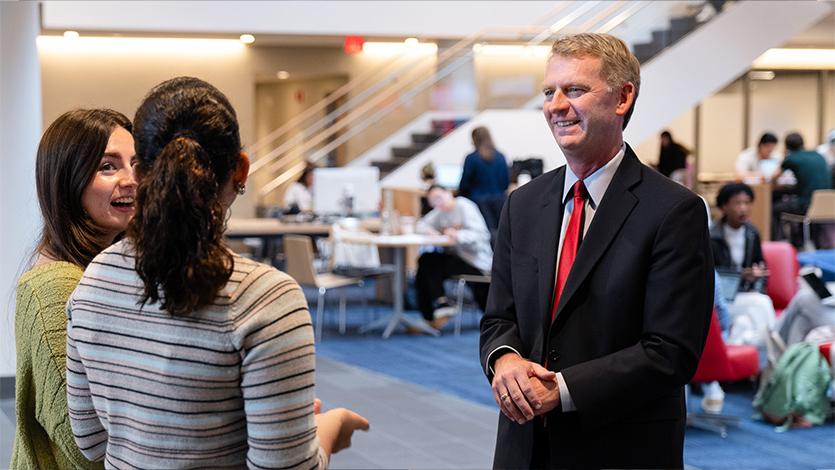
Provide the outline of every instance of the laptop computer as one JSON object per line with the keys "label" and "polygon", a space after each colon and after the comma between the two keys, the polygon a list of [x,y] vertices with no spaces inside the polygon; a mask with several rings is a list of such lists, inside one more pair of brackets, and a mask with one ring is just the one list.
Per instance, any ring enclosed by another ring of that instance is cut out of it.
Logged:
{"label": "laptop computer", "polygon": [[821,300],[822,304],[829,306],[835,306],[835,298],[831,292],[829,291],[824,282],[815,272],[809,272],[802,275],[803,278]]}
{"label": "laptop computer", "polygon": [[721,271],[717,271],[720,283],[719,285],[720,291],[726,302],[733,303],[741,284],[741,277],[740,273],[732,271]]}

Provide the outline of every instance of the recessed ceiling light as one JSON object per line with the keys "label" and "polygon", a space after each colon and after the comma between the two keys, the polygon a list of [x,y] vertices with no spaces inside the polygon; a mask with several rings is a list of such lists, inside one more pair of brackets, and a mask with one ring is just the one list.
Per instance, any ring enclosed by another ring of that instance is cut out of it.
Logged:
{"label": "recessed ceiling light", "polygon": [[405,39],[404,43],[408,46],[414,46],[418,44],[419,42],[420,41],[416,38],[412,37]]}
{"label": "recessed ceiling light", "polygon": [[278,77],[276,78],[283,80],[289,78],[289,72],[283,70],[278,72],[277,72],[276,76]]}
{"label": "recessed ceiling light", "polygon": [[73,39],[77,38],[81,35],[76,31],[68,30],[63,33],[64,38]]}
{"label": "recessed ceiling light", "polygon": [[241,35],[240,36],[240,41],[245,44],[251,44],[255,42],[255,38],[253,35],[249,34],[243,34]]}

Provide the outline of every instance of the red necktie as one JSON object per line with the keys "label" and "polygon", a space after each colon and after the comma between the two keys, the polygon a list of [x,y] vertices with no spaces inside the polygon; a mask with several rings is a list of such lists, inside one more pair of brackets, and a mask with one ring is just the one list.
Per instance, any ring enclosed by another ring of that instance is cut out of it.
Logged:
{"label": "red necktie", "polygon": [[553,322],[562,292],[576,256],[583,228],[585,198],[586,196],[586,189],[581,179],[573,185],[573,198],[574,206],[564,238],[559,260],[556,277],[553,303],[551,315],[551,321]]}

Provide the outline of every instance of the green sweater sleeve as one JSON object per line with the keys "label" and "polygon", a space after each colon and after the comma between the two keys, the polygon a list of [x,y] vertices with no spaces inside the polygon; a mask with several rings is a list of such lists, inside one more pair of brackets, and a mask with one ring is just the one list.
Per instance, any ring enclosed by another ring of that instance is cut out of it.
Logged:
{"label": "green sweater sleeve", "polygon": [[28,336],[35,396],[34,410],[36,420],[47,434],[52,444],[53,452],[61,452],[61,456],[56,456],[56,460],[63,460],[73,468],[102,468],[102,464],[88,461],[77,447],[70,424],[68,414],[66,382],[66,302],[78,283],[82,272],[79,268],[67,264],[67,268],[54,269],[49,275],[40,276],[29,283],[19,286],[18,296],[30,296],[32,301],[27,303],[33,310],[26,317],[32,320],[29,331],[24,333]]}

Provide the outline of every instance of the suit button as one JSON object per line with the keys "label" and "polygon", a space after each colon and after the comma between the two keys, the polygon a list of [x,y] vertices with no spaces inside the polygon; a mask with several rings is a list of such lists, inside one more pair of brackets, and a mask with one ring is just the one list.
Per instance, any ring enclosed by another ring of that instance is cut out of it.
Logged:
{"label": "suit button", "polygon": [[555,362],[559,360],[560,356],[557,352],[557,351],[552,349],[549,353],[550,359],[553,362]]}

